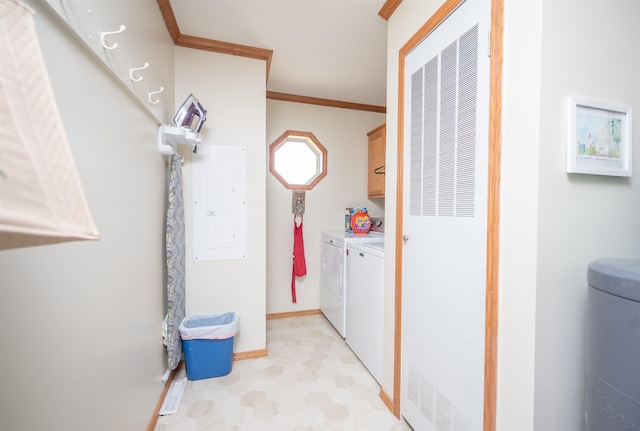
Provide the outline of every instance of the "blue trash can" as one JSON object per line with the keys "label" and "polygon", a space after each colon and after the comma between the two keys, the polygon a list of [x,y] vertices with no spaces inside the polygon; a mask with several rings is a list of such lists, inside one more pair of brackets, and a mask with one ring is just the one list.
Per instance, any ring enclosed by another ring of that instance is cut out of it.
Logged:
{"label": "blue trash can", "polygon": [[187,380],[197,380],[225,376],[231,372],[233,359],[233,343],[239,327],[239,315],[234,312],[205,315],[196,315],[185,317],[179,328],[182,340]]}

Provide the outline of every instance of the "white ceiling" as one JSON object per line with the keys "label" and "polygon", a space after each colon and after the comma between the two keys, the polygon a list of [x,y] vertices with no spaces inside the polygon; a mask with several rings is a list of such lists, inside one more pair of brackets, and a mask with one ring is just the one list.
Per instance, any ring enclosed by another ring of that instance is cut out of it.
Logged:
{"label": "white ceiling", "polygon": [[380,106],[386,106],[386,51],[387,21],[377,15],[386,0],[170,0],[181,34],[272,50],[273,54],[267,87],[268,91]]}

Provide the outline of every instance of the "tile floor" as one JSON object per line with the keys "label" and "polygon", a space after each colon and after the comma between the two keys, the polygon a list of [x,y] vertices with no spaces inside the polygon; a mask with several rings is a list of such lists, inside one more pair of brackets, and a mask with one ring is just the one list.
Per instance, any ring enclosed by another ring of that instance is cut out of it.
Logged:
{"label": "tile floor", "polygon": [[234,362],[231,374],[222,377],[188,382],[177,414],[160,416],[154,431],[271,431],[410,431],[411,427],[391,414],[379,397],[379,386],[323,315],[316,315],[267,320],[267,357]]}

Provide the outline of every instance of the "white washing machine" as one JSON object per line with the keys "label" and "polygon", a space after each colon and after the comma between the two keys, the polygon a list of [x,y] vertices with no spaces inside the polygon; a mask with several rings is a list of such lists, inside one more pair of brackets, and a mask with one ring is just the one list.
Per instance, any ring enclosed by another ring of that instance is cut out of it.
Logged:
{"label": "white washing machine", "polygon": [[346,296],[346,315],[345,328],[347,344],[378,382],[382,385],[383,363],[383,326],[384,304],[384,239],[375,242],[347,244],[347,272],[346,277],[348,288]]}
{"label": "white washing machine", "polygon": [[347,289],[346,270],[347,272],[346,248],[348,244],[358,244],[372,242],[379,242],[384,239],[384,232],[371,232],[367,234],[356,234],[344,232],[326,232],[322,233],[320,308],[325,316],[343,338],[346,336],[345,322],[346,318],[346,305],[345,298]]}

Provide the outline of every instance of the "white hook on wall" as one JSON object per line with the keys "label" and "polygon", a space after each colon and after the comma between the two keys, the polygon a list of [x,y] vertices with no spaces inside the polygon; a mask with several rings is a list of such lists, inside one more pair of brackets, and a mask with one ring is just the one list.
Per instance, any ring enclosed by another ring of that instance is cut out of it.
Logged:
{"label": "white hook on wall", "polygon": [[137,82],[142,80],[144,78],[141,76],[137,77],[134,77],[134,72],[137,71],[143,70],[149,67],[149,63],[147,62],[145,62],[144,66],[130,69],[130,79]]}
{"label": "white hook on wall", "polygon": [[112,45],[107,45],[106,39],[106,36],[116,34],[123,32],[126,28],[125,25],[121,25],[119,29],[119,30],[107,32],[102,32],[101,35],[101,42],[104,48],[110,50],[117,49],[118,45],[119,44],[115,43]]}
{"label": "white hook on wall", "polygon": [[164,89],[164,87],[159,87],[161,88],[157,91],[151,92],[148,94],[148,97],[149,103],[154,104],[155,104],[159,103],[159,99],[154,101],[153,99],[152,101],[152,96],[156,94],[161,93]]}

